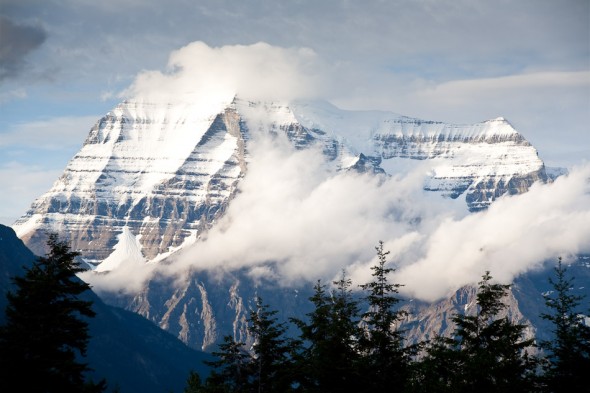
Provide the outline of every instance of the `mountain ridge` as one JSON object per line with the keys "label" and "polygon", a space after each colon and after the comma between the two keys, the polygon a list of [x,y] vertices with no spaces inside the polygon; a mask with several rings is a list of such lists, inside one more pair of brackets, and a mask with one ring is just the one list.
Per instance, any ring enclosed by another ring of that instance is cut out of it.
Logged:
{"label": "mountain ridge", "polygon": [[[229,101],[210,103],[205,110],[196,103],[169,103],[123,102],[96,123],[79,153],[75,155],[50,191],[38,198],[27,213],[14,225],[20,237],[34,250],[43,244],[45,230],[56,230],[78,250],[89,265],[105,282],[119,280],[120,290],[105,290],[99,295],[107,303],[142,315],[195,349],[212,350],[224,334],[232,334],[239,341],[251,342],[247,319],[256,296],[273,299],[273,305],[292,316],[302,317],[307,306],[304,287],[282,287],[271,256],[268,260],[263,251],[255,268],[241,270],[239,262],[208,270],[208,261],[186,251],[199,244],[207,244],[209,232],[223,233],[232,220],[223,220],[236,199],[252,190],[243,187],[252,174],[254,162],[263,149],[253,147],[261,140],[267,141],[263,148],[277,150],[276,156],[307,152],[301,160],[312,159],[320,163],[312,171],[326,171],[324,186],[329,190],[336,175],[369,176],[377,184],[410,171],[420,180],[422,192],[463,203],[465,209],[473,213],[485,210],[499,197],[526,193],[534,183],[551,181],[535,148],[503,117],[471,125],[456,125],[417,119],[381,111],[344,111],[328,103],[293,102],[289,103],[248,101],[235,97]],[[196,267],[174,278],[156,274],[132,290],[131,280],[137,280],[143,267],[173,269],[179,255]],[[401,205],[397,210],[383,210],[384,220],[410,220],[402,226],[415,232],[423,219],[418,212],[404,212]],[[424,321],[437,307],[424,304],[414,312]],[[289,172],[278,176],[310,176],[313,172],[300,172],[296,164]],[[518,320],[524,319],[517,302],[513,300],[511,309]],[[427,330],[432,334],[450,321],[438,321]],[[272,160],[264,163],[275,171],[283,168]],[[307,264],[297,268],[318,269],[321,262]],[[418,327],[412,333],[418,340],[426,327]],[[271,183],[259,193],[278,191]],[[324,225],[321,214],[310,225]],[[366,197],[361,191],[356,198]],[[302,239],[288,239],[296,243]]]}
{"label": "mountain ridge", "polygon": [[[548,181],[544,166],[533,146],[502,117],[473,125],[453,125],[416,119],[380,111],[345,111],[328,104],[252,102],[234,98],[232,102],[212,104],[210,113],[188,103],[159,105],[142,102],[127,101],[120,104],[96,123],[79,153],[74,156],[51,190],[36,200],[29,211],[12,226],[34,251],[42,251],[42,231],[58,226],[91,264],[97,265],[108,257],[124,227],[128,226],[140,240],[146,260],[162,259],[171,250],[180,248],[185,241],[206,232],[224,213],[247,170],[249,140],[259,134],[283,134],[298,150],[320,145],[325,161],[335,170],[351,170],[390,174],[396,172],[397,159],[432,163],[423,188],[453,198],[464,196],[471,211],[483,210],[500,195],[524,193],[535,181]],[[100,233],[92,228],[107,227]]]}

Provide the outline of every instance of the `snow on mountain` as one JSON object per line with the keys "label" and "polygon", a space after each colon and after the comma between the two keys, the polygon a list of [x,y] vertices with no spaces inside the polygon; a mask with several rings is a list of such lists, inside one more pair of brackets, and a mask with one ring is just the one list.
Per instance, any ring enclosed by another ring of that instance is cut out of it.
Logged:
{"label": "snow on mountain", "polygon": [[381,111],[348,111],[339,109],[326,102],[254,102],[232,97],[224,97],[217,100],[160,104],[138,100],[123,102],[96,123],[79,152],[69,162],[63,174],[48,192],[37,199],[26,214],[15,223],[14,227],[20,237],[35,251],[43,245],[45,230],[57,231],[66,236],[87,261],[106,271],[117,266],[116,257],[122,252],[116,244],[136,244],[133,260],[156,261],[181,248],[189,240],[193,241],[207,231],[224,213],[247,171],[249,139],[260,133],[285,135],[297,150],[319,145],[327,165],[336,171],[349,170],[394,174],[419,166],[425,170],[424,189],[453,198],[464,197],[470,210],[482,210],[500,195],[524,193],[535,181],[547,181],[544,166],[533,147],[503,117],[471,125],[456,125],[416,119]]}
{"label": "snow on mountain", "polygon": [[[94,125],[81,149],[72,159],[49,191],[34,201],[29,211],[15,223],[14,228],[21,239],[37,254],[42,254],[47,231],[56,231],[72,245],[102,278],[121,271],[124,279],[136,276],[134,269],[142,265],[154,266],[198,241],[205,241],[240,193],[256,150],[250,148],[260,135],[280,136],[296,151],[315,153],[328,173],[358,172],[396,177],[410,172],[422,173],[422,188],[430,195],[464,200],[465,207],[472,211],[485,209],[502,195],[525,193],[533,183],[548,181],[543,164],[534,147],[502,117],[473,125],[457,125],[416,119],[381,111],[346,111],[325,102],[266,102],[250,101],[230,96],[163,103],[135,99],[121,103]],[[250,270],[235,270],[216,277],[192,271],[174,282],[154,280],[145,283],[138,295],[118,292],[101,294],[107,302],[143,315],[195,348],[210,349],[224,334],[231,333],[239,340],[248,341],[247,312],[255,295],[262,295],[280,308],[285,315],[302,317],[309,306],[304,292],[274,285],[257,285]],[[417,223],[400,223],[400,227],[414,230]],[[322,228],[323,220],[320,212],[313,220]],[[401,237],[409,242],[420,234]],[[258,266],[263,270],[272,272],[272,266]],[[367,193],[360,191],[355,198],[367,197]],[[302,239],[289,238],[285,241],[296,243]],[[310,223],[303,221],[303,228],[308,228]]]}
{"label": "snow on mountain", "polygon": [[132,233],[129,228],[130,227],[124,226],[121,234],[118,235],[118,242],[114,247],[113,251],[95,270],[99,272],[109,271],[120,267],[122,263],[129,264],[134,264],[141,265],[145,263],[145,259],[141,252],[141,245],[136,237]]}

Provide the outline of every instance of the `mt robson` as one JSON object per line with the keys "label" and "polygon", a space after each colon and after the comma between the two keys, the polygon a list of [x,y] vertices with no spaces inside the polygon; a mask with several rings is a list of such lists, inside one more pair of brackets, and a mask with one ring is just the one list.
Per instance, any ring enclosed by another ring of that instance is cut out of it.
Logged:
{"label": "mt robson", "polygon": [[[254,154],[250,144],[262,137],[288,141],[294,151],[313,151],[320,155],[326,171],[381,177],[393,176],[411,168],[424,167],[423,191],[460,201],[471,213],[484,210],[502,195],[525,193],[533,183],[552,181],[535,148],[504,119],[499,118],[472,125],[456,125],[415,119],[386,112],[341,110],[325,102],[272,102],[250,101],[235,96],[225,100],[164,103],[138,99],[123,102],[94,125],[82,147],[50,190],[35,201],[29,211],[12,226],[20,237],[38,256],[43,254],[47,231],[56,232],[78,251],[90,270],[108,281],[111,274],[124,267],[130,276],[145,265],[173,265],[177,256],[206,240],[208,233],[216,227],[240,192]],[[227,333],[242,341],[251,340],[247,327],[248,315],[258,294],[278,311],[281,318],[304,316],[309,310],[310,283],[294,287],[254,279],[242,268],[224,268],[214,271],[188,269],[180,279],[155,274],[137,291],[116,290],[99,293],[105,302],[136,312],[178,337],[191,347],[210,351]],[[454,312],[463,312],[474,302],[475,290],[466,286],[448,299],[435,303],[409,301],[410,317],[406,322],[410,339],[416,340],[453,330],[450,320]],[[531,323],[531,334],[543,326],[537,315],[538,304],[542,303],[540,278],[529,275],[513,286],[506,311],[516,320]]]}

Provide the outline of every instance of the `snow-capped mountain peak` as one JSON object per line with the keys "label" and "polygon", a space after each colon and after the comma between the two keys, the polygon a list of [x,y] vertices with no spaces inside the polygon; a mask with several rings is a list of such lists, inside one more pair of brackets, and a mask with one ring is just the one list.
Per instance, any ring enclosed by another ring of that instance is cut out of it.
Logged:
{"label": "snow-capped mountain peak", "polygon": [[428,164],[423,188],[453,198],[463,197],[471,210],[484,209],[502,194],[525,192],[533,182],[546,179],[543,163],[530,143],[502,117],[470,125],[460,125],[421,120],[383,111],[352,111],[342,110],[326,102],[256,102],[229,95],[217,99],[158,103],[139,99],[121,103],[93,126],[84,145],[68,164],[63,174],[49,191],[36,200],[29,211],[13,225],[19,234],[34,250],[43,244],[43,230],[59,228],[88,261],[96,264],[108,262],[101,269],[117,265],[109,256],[121,251],[114,247],[126,238],[131,245],[137,243],[134,260],[157,260],[175,250],[181,249],[186,240],[206,232],[223,215],[247,171],[250,139],[258,134],[282,134],[299,150],[319,145],[324,161],[335,171],[348,170],[392,174],[416,165]]}

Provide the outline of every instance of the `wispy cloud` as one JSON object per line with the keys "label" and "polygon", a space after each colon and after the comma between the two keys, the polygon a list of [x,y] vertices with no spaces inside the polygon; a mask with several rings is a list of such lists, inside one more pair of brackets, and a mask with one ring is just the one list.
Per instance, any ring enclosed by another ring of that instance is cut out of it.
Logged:
{"label": "wispy cloud", "polygon": [[16,124],[0,132],[0,148],[14,146],[22,147],[27,146],[37,149],[55,150],[74,147],[81,147],[85,137],[93,124],[99,120],[100,116],[91,116],[71,117],[67,116]]}
{"label": "wispy cloud", "polygon": [[570,175],[558,178],[554,184],[535,184],[527,193],[516,196],[507,196],[495,201],[488,210],[459,219],[448,219],[441,221],[438,227],[427,235],[423,244],[425,255],[414,261],[405,262],[398,274],[398,280],[408,284],[407,292],[420,298],[432,300],[448,293],[461,285],[474,283],[488,269],[497,280],[508,282],[520,274],[530,270],[542,268],[545,261],[549,259],[555,260],[560,256],[567,258],[577,253],[590,252],[590,245],[587,240],[590,235],[590,165],[574,168]]}
{"label": "wispy cloud", "polygon": [[38,165],[27,165],[16,162],[9,162],[0,166],[0,184],[2,184],[2,192],[0,192],[0,216],[6,225],[12,225],[15,219],[24,214],[36,198],[47,190],[58,177],[61,173],[61,169],[51,169]]}
{"label": "wispy cloud", "polygon": [[375,261],[375,247],[380,239],[384,241],[386,250],[391,251],[391,266],[398,268],[393,279],[403,285],[404,295],[426,300],[434,300],[448,295],[459,286],[476,283],[487,269],[496,279],[508,282],[521,273],[541,267],[545,260],[581,252],[590,252],[590,165],[573,169],[570,175],[550,184],[536,184],[525,194],[498,199],[487,212],[468,213],[464,201],[445,199],[437,193],[423,191],[424,168],[418,165],[404,175],[386,178],[327,170],[320,154],[312,150],[298,151],[279,140],[263,138],[253,142],[251,162],[238,194],[221,220],[193,246],[182,251],[163,266],[148,265],[143,272],[136,272],[130,280],[128,274],[115,274],[91,278],[96,288],[113,288],[117,282],[128,288],[134,288],[153,273],[184,277],[189,269],[207,271],[245,269],[254,280],[268,279],[283,285],[297,285],[321,278],[331,280],[345,267],[357,285],[370,279],[370,267]]}

